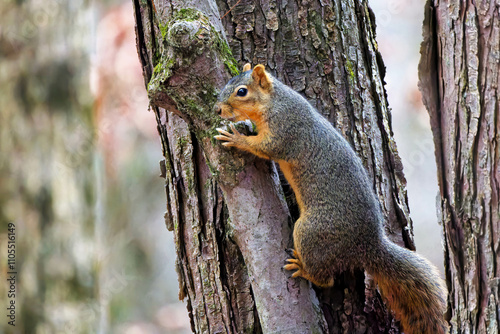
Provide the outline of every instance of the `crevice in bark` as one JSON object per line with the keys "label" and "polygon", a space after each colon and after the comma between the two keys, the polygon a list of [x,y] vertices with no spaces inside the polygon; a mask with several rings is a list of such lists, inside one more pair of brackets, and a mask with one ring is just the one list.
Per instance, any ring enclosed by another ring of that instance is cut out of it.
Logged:
{"label": "crevice in bark", "polygon": [[[442,139],[441,128],[441,109],[440,111],[441,92],[439,87],[442,87],[441,74],[442,70],[437,61],[437,52],[442,49],[439,44],[436,26],[436,11],[432,0],[427,0],[424,11],[423,34],[423,40],[420,51],[421,57],[419,68],[419,89],[421,90],[423,102],[429,112],[431,126],[435,147],[435,155],[438,166],[443,166],[444,160],[441,137]],[[445,172],[444,168],[438,168],[438,184],[443,196],[447,197],[446,187],[444,186]]]}
{"label": "crevice in bark", "polygon": [[299,209],[294,192],[278,165],[274,164],[278,172],[280,183],[290,214],[292,224],[299,218],[300,214]]}
{"label": "crevice in bark", "polygon": [[145,32],[143,28],[143,24],[141,14],[142,7],[139,4],[139,0],[134,0],[134,10],[136,26],[136,39],[139,59],[141,63],[143,71],[146,87],[151,77],[152,71],[149,65],[147,53],[147,49],[146,44],[144,40]]}
{"label": "crevice in bark", "polygon": [[[189,258],[185,252],[186,249],[183,236],[185,218],[184,209],[185,206],[183,198],[183,191],[177,191],[184,188],[179,184],[182,182],[181,178],[177,177],[176,176],[176,180],[173,180],[175,184],[174,187],[176,188],[178,208],[177,214],[178,218],[178,223],[176,229],[177,236],[176,240],[177,244],[176,247],[178,251],[178,256],[179,262],[183,262],[188,263],[188,258]],[[182,279],[183,289],[179,291],[179,299],[184,300],[185,296],[189,294],[188,284],[190,285],[191,289],[194,284],[191,277],[184,272],[180,267],[182,275]]]}
{"label": "crevice in bark", "polygon": [[[355,116],[353,100],[349,98],[345,98],[344,105],[349,122],[350,126],[349,126],[347,131],[344,132],[348,140],[351,145],[355,142],[353,124],[355,124]],[[350,86],[349,79],[350,73],[349,73],[345,64],[340,64],[341,68],[341,76],[342,88],[345,89]],[[339,33],[339,38],[340,42],[334,44],[336,49],[337,47],[339,55],[343,55],[344,60],[345,62],[345,55],[346,51],[344,47],[343,34]],[[341,9],[340,2],[337,1],[333,4],[337,6],[337,13],[341,14]],[[335,23],[336,29],[338,32],[342,31],[342,27],[338,23],[338,19]],[[333,124],[337,124],[337,117],[330,116],[329,119]],[[334,100],[338,97],[330,95],[330,97]],[[332,64],[336,60],[332,58]],[[335,78],[332,78],[332,82],[335,82]],[[333,77],[333,70],[331,74]]]}
{"label": "crevice in bark", "polygon": [[[207,224],[211,222],[204,209],[206,200],[203,199],[206,190],[205,184],[200,184],[203,182],[203,178],[200,176],[200,169],[203,168],[207,169],[206,162],[203,155],[203,152],[197,140],[195,135],[190,130],[191,143],[193,150],[192,154],[194,162],[193,165],[193,178],[192,182],[194,187],[194,192],[198,194],[199,200],[197,201],[200,220],[202,224],[201,228],[201,232],[208,238]],[[212,223],[215,228],[215,221],[212,221]],[[210,196],[207,193],[206,196]]]}
{"label": "crevice in bark", "polygon": [[[487,264],[483,256],[485,253],[485,249],[483,248],[484,240],[483,236],[484,234],[484,228],[485,224],[481,224],[483,229],[477,237],[479,241],[477,245],[477,257],[476,262],[479,269],[477,273],[477,280],[478,290],[477,292],[478,296],[478,300],[488,300],[488,277],[486,267]],[[481,307],[480,312],[477,312],[475,321],[476,325],[480,323],[480,319],[485,316],[485,312],[487,311],[487,307]],[[483,201],[480,205],[485,206]]]}
{"label": "crevice in bark", "polygon": [[156,35],[156,33],[155,29],[157,28],[157,24],[158,20],[155,6],[154,5],[153,0],[149,0],[151,1],[150,5],[148,5],[148,10],[150,26],[151,36],[151,46],[152,54],[151,52],[152,65],[155,66],[155,56],[159,50]]}

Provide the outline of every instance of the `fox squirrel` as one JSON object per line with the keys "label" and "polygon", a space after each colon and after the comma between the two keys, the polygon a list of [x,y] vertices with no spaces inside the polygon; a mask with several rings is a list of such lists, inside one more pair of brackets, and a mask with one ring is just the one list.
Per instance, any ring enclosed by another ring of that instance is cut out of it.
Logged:
{"label": "fox squirrel", "polygon": [[332,287],[335,274],[356,268],[364,268],[376,281],[382,294],[401,323],[406,334],[446,333],[448,326],[444,318],[446,292],[434,266],[415,253],[391,242],[385,234],[383,227],[383,215],[364,167],[349,144],[333,126],[323,117],[299,94],[267,73],[263,65],[256,65],[252,70],[249,63],[243,67],[243,73],[231,79],[220,93],[215,109],[220,116],[234,122],[250,119],[256,126],[257,135],[246,136],[237,131],[233,124],[229,125],[232,133],[224,129],[216,129],[221,134],[214,137],[228,147],[235,147],[263,158],[276,161],[295,193],[301,214],[293,229],[294,256],[284,268],[295,271],[291,277],[302,277],[321,287]]}

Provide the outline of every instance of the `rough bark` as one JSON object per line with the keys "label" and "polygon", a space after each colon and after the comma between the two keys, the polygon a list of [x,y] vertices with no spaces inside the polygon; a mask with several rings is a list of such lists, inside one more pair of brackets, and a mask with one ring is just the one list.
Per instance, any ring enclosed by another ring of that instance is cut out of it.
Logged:
{"label": "rough bark", "polygon": [[430,116],[435,145],[440,192],[438,200],[438,217],[444,229],[446,278],[449,289],[449,314],[452,333],[498,333],[500,314],[499,304],[500,266],[499,248],[500,224],[499,196],[500,192],[500,136],[500,14],[498,1],[466,1],[449,3],[433,1],[427,1],[424,25],[424,40],[421,47],[420,86]]}
{"label": "rough bark", "polygon": [[262,63],[281,80],[306,96],[348,139],[361,157],[372,179],[387,220],[387,232],[395,242],[413,249],[402,166],[394,143],[383,82],[384,68],[376,47],[374,19],[365,1],[307,1],[278,3],[274,1],[240,1],[222,21],[218,19],[238,1],[157,1],[153,2],[134,0],[137,27],[137,45],[152,106],[156,115],[165,158],[163,173],[166,179],[167,205],[166,226],[175,233],[181,298],[187,297],[193,332],[202,333],[218,332],[231,333],[287,332],[294,333],[325,332],[334,333],[399,332],[372,282],[362,271],[340,275],[332,289],[314,291],[306,281],[293,279],[281,269],[287,256],[284,249],[291,246],[290,216],[296,217],[297,209],[289,188],[281,185],[274,164],[239,152],[225,150],[212,140],[214,128],[223,122],[211,111],[217,92],[243,63]]}

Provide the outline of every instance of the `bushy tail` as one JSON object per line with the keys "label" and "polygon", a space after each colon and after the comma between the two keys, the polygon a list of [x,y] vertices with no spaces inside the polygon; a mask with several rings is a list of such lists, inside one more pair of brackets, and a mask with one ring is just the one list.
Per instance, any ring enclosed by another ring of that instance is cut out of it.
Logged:
{"label": "bushy tail", "polygon": [[411,251],[396,245],[389,241],[385,241],[385,247],[378,256],[376,261],[365,269],[372,275],[378,284],[381,294],[387,299],[389,306],[401,323],[405,334],[443,334],[448,333],[448,325],[444,318],[446,307],[445,297],[446,293],[443,282],[436,269],[430,262]]}

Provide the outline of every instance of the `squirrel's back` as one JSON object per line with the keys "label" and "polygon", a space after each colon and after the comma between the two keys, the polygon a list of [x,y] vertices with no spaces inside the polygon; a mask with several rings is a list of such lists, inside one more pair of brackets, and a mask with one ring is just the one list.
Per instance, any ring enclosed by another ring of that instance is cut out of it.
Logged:
{"label": "squirrel's back", "polygon": [[[335,246],[330,244],[332,258],[341,255],[344,259],[352,255],[352,261],[337,261],[339,268],[332,264],[332,271],[341,271],[365,265],[359,262],[364,259],[358,255],[379,250],[375,248],[369,249],[375,243],[366,243],[367,238],[376,239],[383,235],[382,227],[383,217],[379,204],[372,189],[372,184],[360,160],[344,137],[304,98],[287,86],[274,79],[268,123],[271,129],[279,129],[280,136],[272,138],[277,147],[272,158],[277,161],[298,198],[302,213],[313,212],[316,218],[315,228],[322,232],[338,236]],[[337,254],[339,249],[343,254]],[[346,263],[351,268],[346,268]]]}

